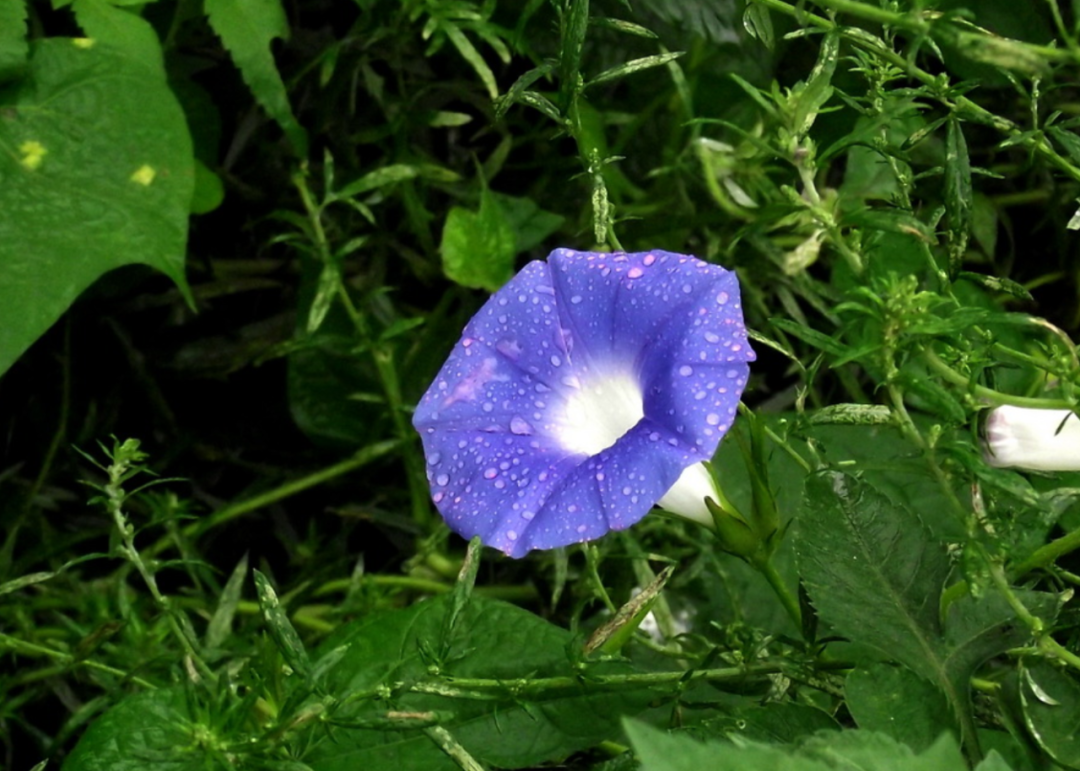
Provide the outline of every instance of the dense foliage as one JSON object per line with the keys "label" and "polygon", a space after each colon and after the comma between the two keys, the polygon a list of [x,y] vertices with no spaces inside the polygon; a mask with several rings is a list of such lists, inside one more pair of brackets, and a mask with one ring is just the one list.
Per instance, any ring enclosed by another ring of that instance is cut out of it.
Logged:
{"label": "dense foliage", "polygon": [[[1080,477],[997,467],[987,455],[981,423],[994,405],[1070,411],[1080,406],[1080,253],[1072,230],[1080,226],[1080,3],[940,0],[318,0],[0,1],[0,768],[97,769],[394,769],[570,767],[605,769],[1080,769],[1080,660],[1076,602]],[[660,514],[594,542],[513,559],[452,536],[433,505],[411,413],[473,313],[525,263],[555,249],[685,252],[737,272],[756,360],[738,420],[712,462],[724,489],[714,531]],[[1062,468],[1080,469],[1080,450],[1063,433]]]}

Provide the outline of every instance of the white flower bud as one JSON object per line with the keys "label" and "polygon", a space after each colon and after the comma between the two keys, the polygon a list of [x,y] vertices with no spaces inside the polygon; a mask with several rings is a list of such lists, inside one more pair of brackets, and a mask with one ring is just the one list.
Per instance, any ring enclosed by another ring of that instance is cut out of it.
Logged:
{"label": "white flower bud", "polygon": [[987,462],[996,467],[1014,467],[1044,471],[1080,471],[1080,417],[1068,410],[1025,408],[1005,405],[991,410],[986,421]]}

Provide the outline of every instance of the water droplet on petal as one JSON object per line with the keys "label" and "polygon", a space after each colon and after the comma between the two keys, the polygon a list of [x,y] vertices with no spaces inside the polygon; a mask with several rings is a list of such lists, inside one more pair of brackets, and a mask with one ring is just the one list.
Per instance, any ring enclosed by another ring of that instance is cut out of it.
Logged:
{"label": "water droplet on petal", "polygon": [[556,355],[553,355],[549,358],[552,365],[557,367],[561,365],[561,361],[560,357]]}
{"label": "water droplet on petal", "polygon": [[706,416],[706,421],[709,425],[714,426],[718,425],[720,421],[720,416],[714,413],[711,413]]}
{"label": "water droplet on petal", "polygon": [[436,483],[440,486],[446,486],[449,482],[449,476],[445,474],[441,474],[436,477]]}
{"label": "water droplet on petal", "polygon": [[440,503],[444,497],[444,492],[438,492],[434,494],[433,499],[436,504]]}
{"label": "water droplet on petal", "polygon": [[639,267],[636,266],[631,268],[627,272],[627,278],[631,279],[635,279],[639,278],[644,275],[644,271]]}
{"label": "water droplet on petal", "polygon": [[524,418],[515,415],[511,420],[510,425],[510,432],[516,435],[530,435],[534,428]]}
{"label": "water droplet on petal", "polygon": [[718,304],[723,305],[727,303],[729,299],[729,296],[727,292],[720,292],[717,296],[716,300]]}
{"label": "water droplet on petal", "polygon": [[688,365],[684,365],[679,368],[678,372],[682,376],[687,377],[693,374],[693,369]]}
{"label": "water droplet on petal", "polygon": [[489,468],[484,471],[483,477],[487,479],[494,479],[497,475],[497,470],[494,468]]}
{"label": "water droplet on petal", "polygon": [[630,495],[632,491],[632,488],[628,486],[624,486],[622,489],[622,494],[625,495]]}
{"label": "water droplet on petal", "polygon": [[581,295],[575,295],[570,298],[571,303],[576,304],[580,303],[583,299]]}
{"label": "water droplet on petal", "polygon": [[441,454],[438,452],[434,452],[429,455],[428,460],[429,465],[433,466],[438,465],[441,461]]}
{"label": "water droplet on petal", "polygon": [[587,526],[584,524],[582,524],[577,527],[577,533],[582,534],[587,530]]}
{"label": "water droplet on petal", "polygon": [[713,332],[705,332],[704,336],[706,340],[710,343],[718,343],[720,339],[719,335]]}
{"label": "water droplet on petal", "polygon": [[642,263],[646,266],[652,266],[656,260],[656,256],[650,253],[645,256]]}
{"label": "water droplet on petal", "polygon": [[507,538],[512,541],[516,541],[518,534],[513,530],[509,530],[507,533]]}

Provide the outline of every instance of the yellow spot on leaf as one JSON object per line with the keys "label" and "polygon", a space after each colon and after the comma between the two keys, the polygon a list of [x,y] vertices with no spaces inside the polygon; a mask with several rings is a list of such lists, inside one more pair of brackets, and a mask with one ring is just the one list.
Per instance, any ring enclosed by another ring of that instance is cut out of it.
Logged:
{"label": "yellow spot on leaf", "polygon": [[48,151],[39,141],[26,141],[17,147],[22,156],[19,161],[23,167],[31,171],[36,170],[41,164],[44,157]]}
{"label": "yellow spot on leaf", "polygon": [[156,176],[156,170],[152,167],[148,165],[143,165],[131,175],[130,180],[141,185],[146,186],[150,185]]}
{"label": "yellow spot on leaf", "polygon": [[89,49],[94,45],[96,41],[92,38],[74,38],[72,42],[76,47],[84,49]]}

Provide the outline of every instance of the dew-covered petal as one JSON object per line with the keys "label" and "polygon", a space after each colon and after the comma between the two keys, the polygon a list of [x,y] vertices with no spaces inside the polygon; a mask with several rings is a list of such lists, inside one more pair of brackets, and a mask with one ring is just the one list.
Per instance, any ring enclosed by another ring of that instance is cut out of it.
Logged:
{"label": "dew-covered petal", "polygon": [[579,464],[553,489],[534,519],[532,527],[516,539],[514,551],[506,550],[513,556],[520,556],[530,549],[547,549],[598,538],[610,530],[621,530],[638,522],[674,483],[691,460],[691,449],[648,419],[644,419],[613,446]]}
{"label": "dew-covered petal", "polygon": [[436,506],[452,529],[468,539],[479,534],[484,543],[517,556],[523,555],[531,546],[526,546],[534,520],[552,494],[585,459],[580,456],[569,456],[542,439],[532,436],[458,429],[438,430],[421,432],[427,460],[426,472]]}

